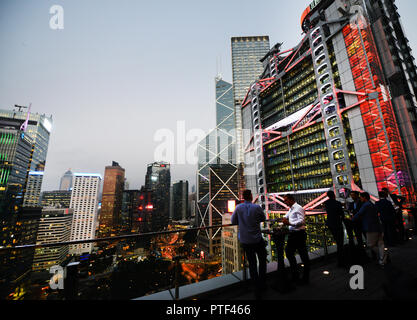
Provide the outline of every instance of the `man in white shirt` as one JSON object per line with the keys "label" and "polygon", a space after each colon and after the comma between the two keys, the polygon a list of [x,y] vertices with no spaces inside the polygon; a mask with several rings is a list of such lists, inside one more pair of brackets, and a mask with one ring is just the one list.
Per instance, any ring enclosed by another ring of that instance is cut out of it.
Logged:
{"label": "man in white shirt", "polygon": [[[293,195],[284,195],[284,201],[290,208],[283,220],[284,224],[289,226],[290,233],[288,237],[286,249],[286,256],[290,263],[290,267],[292,275],[292,280],[301,285],[305,285],[309,283],[309,279],[310,263],[306,243],[307,235],[305,229],[306,229],[305,220],[305,211],[300,205],[296,203]],[[304,266],[303,276],[301,280],[299,278],[299,272],[297,262],[295,256],[297,250]]]}

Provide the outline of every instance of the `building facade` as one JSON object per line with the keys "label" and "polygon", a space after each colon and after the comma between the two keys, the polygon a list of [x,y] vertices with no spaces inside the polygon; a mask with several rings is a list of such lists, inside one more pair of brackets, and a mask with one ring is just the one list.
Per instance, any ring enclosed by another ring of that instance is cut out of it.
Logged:
{"label": "building facade", "polygon": [[44,175],[44,171],[30,171],[28,176],[25,195],[24,198],[23,206],[26,207],[39,207],[40,205],[41,189]]}
{"label": "building facade", "polygon": [[[74,173],[74,178],[73,187],[71,195],[70,208],[73,209],[73,218],[71,230],[71,237],[70,241],[83,240],[89,240],[95,238],[97,214],[98,208],[98,197],[102,179],[101,175],[97,174]],[[83,253],[91,253],[92,248],[92,244],[78,244],[70,246],[70,254],[79,255]]]}
{"label": "building facade", "polygon": [[64,191],[69,191],[72,189],[73,179],[73,174],[70,169],[61,177],[59,190]]}
{"label": "building facade", "polygon": [[55,190],[57,191],[48,191],[42,192],[41,197],[41,207],[46,208],[70,208],[71,196],[71,191]]}
{"label": "building facade", "polygon": [[[42,210],[42,215],[39,222],[39,228],[38,230],[36,244],[41,244],[65,242],[70,242],[71,228],[73,217],[73,209],[57,209],[47,208]],[[62,265],[64,261],[68,258],[69,252],[69,245],[62,245],[64,246],[36,248],[33,263],[32,270],[37,271],[49,270],[53,266],[58,265]]]}
{"label": "building facade", "polygon": [[269,38],[268,36],[247,36],[243,37],[231,37],[232,68],[233,80],[233,89],[235,116],[236,142],[236,155],[238,164],[244,163],[243,152],[242,119],[240,107],[248,91],[250,85],[255,81],[256,81],[263,70],[263,66],[260,61],[270,49]]}
{"label": "building facade", "polygon": [[[233,92],[233,86],[219,76],[215,78],[216,98],[216,126],[198,145],[198,155],[196,220],[197,226],[202,227],[217,225],[221,225],[222,217],[224,213],[224,208],[227,207],[227,200],[239,200],[239,194],[238,185],[239,169],[236,159],[236,123]],[[200,249],[208,254],[216,254],[220,257],[221,245],[221,234],[220,229],[216,230],[210,229],[208,230],[199,231],[198,242]]]}
{"label": "building facade", "polygon": [[[401,130],[401,121],[396,118],[392,96],[393,88],[386,80],[378,48],[378,37],[372,26],[368,13],[375,10],[376,2],[372,2],[374,7],[362,7],[363,2],[335,0],[329,1],[314,1],[302,15],[302,28],[305,34],[303,40],[295,47],[282,52],[280,43],[273,47],[263,60],[264,69],[259,80],[252,84],[242,105],[243,128],[251,133],[245,137],[245,157],[249,164],[245,169],[246,182],[257,196],[259,203],[265,207],[269,214],[281,213],[288,209],[283,202],[282,195],[288,193],[295,194],[297,200],[308,212],[319,208],[326,199],[325,191],[333,189],[341,200],[348,195],[349,190],[366,191],[376,197],[382,188],[387,187],[392,192],[406,197],[411,200],[413,193],[413,178],[407,161],[415,156],[406,156],[403,141],[410,139],[411,131],[404,137]],[[352,20],[352,12],[360,12]]]}
{"label": "building facade", "polygon": [[28,182],[28,178],[33,156],[33,140],[18,129],[10,128],[0,128],[0,211],[2,215],[8,215],[17,212],[23,204],[24,196]]}
{"label": "building facade", "polygon": [[163,162],[156,162],[148,165],[145,180],[145,189],[152,192],[153,203],[152,204],[153,208],[152,221],[152,232],[162,231],[168,227],[170,211],[170,189],[171,183],[170,164]]}
{"label": "building facade", "polygon": [[103,237],[115,235],[119,232],[122,208],[123,194],[125,179],[125,170],[118,163],[113,161],[112,166],[108,166],[105,168],[105,172],[103,184],[102,203],[99,221],[99,235]]}
{"label": "building facade", "polygon": [[182,221],[187,220],[191,217],[189,217],[188,190],[188,181],[181,180],[173,184],[171,196],[172,200],[172,217],[171,217],[173,221]]}

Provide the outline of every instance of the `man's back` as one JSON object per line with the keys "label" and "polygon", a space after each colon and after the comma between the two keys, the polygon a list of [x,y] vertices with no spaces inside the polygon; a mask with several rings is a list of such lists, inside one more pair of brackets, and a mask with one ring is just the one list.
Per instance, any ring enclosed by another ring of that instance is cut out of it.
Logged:
{"label": "man's back", "polygon": [[336,227],[342,226],[342,221],[344,214],[344,212],[342,204],[338,201],[334,199],[330,199],[325,202],[325,206],[327,214],[327,219],[326,221],[328,226],[331,227],[333,226]]}
{"label": "man's back", "polygon": [[380,215],[382,222],[388,222],[386,223],[394,222],[395,218],[395,210],[392,204],[389,200],[385,199],[382,199],[376,203],[376,206]]}
{"label": "man's back", "polygon": [[370,201],[366,201],[368,202],[363,203],[359,212],[355,215],[353,219],[356,220],[361,218],[362,216],[363,220],[363,230],[366,232],[382,232],[382,227],[379,219],[377,207],[372,203]]}
{"label": "man's back", "polygon": [[245,201],[245,203],[238,205],[235,210],[232,216],[231,220],[232,224],[239,226],[239,239],[241,243],[246,244],[254,244],[258,243],[262,240],[262,236],[260,227],[260,223],[265,221],[266,219],[263,209],[258,205],[250,203],[252,202]]}

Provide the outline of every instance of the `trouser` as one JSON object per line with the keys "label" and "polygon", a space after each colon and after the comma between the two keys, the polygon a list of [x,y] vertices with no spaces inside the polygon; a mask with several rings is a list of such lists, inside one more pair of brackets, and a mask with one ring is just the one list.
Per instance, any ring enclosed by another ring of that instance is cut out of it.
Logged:
{"label": "trouser", "polygon": [[337,255],[338,263],[339,265],[343,264],[344,260],[343,250],[344,244],[344,239],[343,226],[341,225],[339,226],[334,226],[328,227],[336,243],[337,247]]}
{"label": "trouser", "polygon": [[343,222],[345,226],[349,241],[349,245],[354,245],[354,237],[356,237],[357,242],[358,246],[363,247],[363,236],[362,238],[363,233],[360,220],[358,221],[344,220]]}
{"label": "trouser", "polygon": [[367,235],[367,244],[370,249],[376,254],[379,262],[383,262],[385,258],[385,247],[383,237],[383,233],[379,232],[368,232]]}
{"label": "trouser", "polygon": [[[242,244],[242,248],[244,249],[248,262],[249,266],[249,271],[251,279],[257,287],[262,286],[266,281],[266,268],[267,262],[266,264],[267,252],[265,246],[265,241],[262,239],[260,243],[254,244]],[[259,273],[258,271],[257,262],[257,258],[259,262]]]}
{"label": "trouser", "polygon": [[395,223],[393,222],[385,222],[383,223],[384,233],[384,242],[388,245],[395,245],[397,242],[397,234],[395,228]]}
{"label": "trouser", "polygon": [[307,234],[303,229],[302,231],[297,231],[291,232],[288,236],[287,244],[286,249],[286,255],[289,262],[293,280],[297,280],[299,276],[298,265],[295,257],[295,253],[297,250],[304,266],[303,280],[309,281],[310,263],[306,244]]}

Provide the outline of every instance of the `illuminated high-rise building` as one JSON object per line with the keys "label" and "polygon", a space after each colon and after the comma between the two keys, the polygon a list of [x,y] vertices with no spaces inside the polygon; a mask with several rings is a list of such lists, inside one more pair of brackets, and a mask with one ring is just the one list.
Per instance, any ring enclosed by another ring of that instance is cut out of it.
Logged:
{"label": "illuminated high-rise building", "polygon": [[145,189],[152,192],[153,203],[151,205],[153,206],[152,223],[152,232],[155,232],[163,230],[167,228],[169,222],[170,208],[170,189],[171,183],[170,164],[163,162],[156,162],[148,165],[145,180]]}
{"label": "illuminated high-rise building", "polygon": [[[95,239],[96,224],[98,209],[98,198],[102,177],[98,174],[78,173],[74,173],[73,190],[72,188],[70,207],[73,211],[73,220],[71,230],[71,237],[70,241]],[[70,247],[70,254],[79,255],[83,253],[91,253],[92,247],[92,243],[72,245]]]}
{"label": "illuminated high-rise building", "polygon": [[[239,195],[238,186],[239,168],[236,161],[236,130],[235,111],[233,97],[233,86],[219,76],[215,78],[216,101],[216,126],[198,145],[197,197],[196,216],[196,222],[199,227],[221,225],[222,217],[227,200],[239,200]],[[198,242],[199,248],[207,253],[220,256],[221,234],[220,230],[211,229],[199,231]]]}
{"label": "illuminated high-rise building", "polygon": [[[399,45],[405,41],[398,19],[389,20],[396,10],[393,1],[375,1],[324,0],[313,2],[302,15],[302,30],[305,34],[301,42],[290,50],[281,50],[281,43],[274,46],[262,60],[264,68],[257,81],[253,82],[242,104],[243,128],[252,133],[244,137],[246,165],[245,170],[246,183],[270,214],[286,212],[287,208],[281,196],[287,193],[295,194],[297,201],[309,212],[320,207],[326,199],[326,191],[333,189],[341,200],[347,195],[348,190],[367,191],[375,197],[382,188],[387,187],[392,192],[412,200],[414,179],[412,172],[416,155],[414,121],[416,113],[414,93],[415,65],[411,64],[409,47]],[[384,49],[388,43],[389,52]]]}
{"label": "illuminated high-rise building", "polygon": [[46,208],[70,208],[71,195],[71,191],[55,190],[57,191],[48,191],[42,192],[41,197],[41,207]]}
{"label": "illuminated high-rise building", "polygon": [[242,37],[231,37],[232,68],[233,78],[233,88],[236,129],[236,157],[238,165],[239,164],[244,162],[243,153],[242,120],[241,109],[240,107],[244,99],[251,84],[258,79],[263,70],[263,66],[260,61],[270,49],[269,38],[268,36],[246,36]]}
{"label": "illuminated high-rise building", "polygon": [[[45,171],[46,160],[48,152],[49,139],[52,129],[52,116],[47,116],[43,114],[33,113],[28,114],[28,113],[21,110],[26,107],[19,106],[15,106],[16,110],[0,110],[0,126],[5,127],[14,128],[19,131],[23,126],[25,134],[31,138],[33,142],[33,149],[32,160],[30,166],[30,172],[41,172]],[[34,202],[39,201],[39,194],[37,199],[35,198],[37,194],[38,185],[42,186],[42,175],[30,175],[29,180],[30,185],[36,188],[27,194],[30,199],[25,199],[25,204],[32,206]]]}
{"label": "illuminated high-rise building", "polygon": [[[63,208],[43,208],[39,222],[39,226],[37,235],[36,244],[42,244],[64,242],[70,241],[71,228],[73,217],[73,209]],[[62,264],[66,260],[69,253],[69,245],[62,245],[64,246],[36,248],[32,268],[35,271],[48,270],[53,266]]]}
{"label": "illuminated high-rise building", "polygon": [[120,222],[122,207],[123,194],[125,179],[125,170],[118,163],[113,161],[112,165],[105,168],[105,172],[103,184],[102,203],[99,221],[99,234],[104,237],[107,236],[116,235],[120,226]]}
{"label": "illuminated high-rise building", "polygon": [[188,200],[188,181],[181,180],[173,184],[172,189],[171,197],[172,201],[172,217],[171,217],[173,221],[183,221],[189,219],[188,213],[189,215]]}
{"label": "illuminated high-rise building", "polygon": [[33,151],[33,140],[21,130],[13,128],[0,128],[0,214],[7,216],[18,211],[23,204],[25,191],[27,186],[29,171],[31,166]]}
{"label": "illuminated high-rise building", "polygon": [[26,186],[26,190],[24,198],[23,206],[26,207],[39,207],[41,206],[40,202],[41,190],[43,180],[44,172],[42,171],[30,171],[28,177]]}

